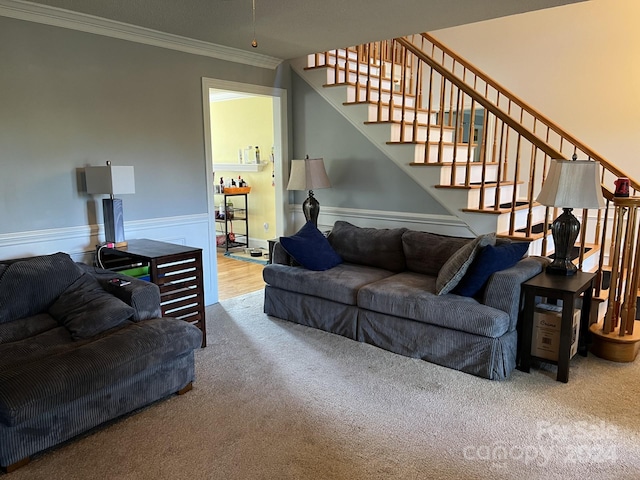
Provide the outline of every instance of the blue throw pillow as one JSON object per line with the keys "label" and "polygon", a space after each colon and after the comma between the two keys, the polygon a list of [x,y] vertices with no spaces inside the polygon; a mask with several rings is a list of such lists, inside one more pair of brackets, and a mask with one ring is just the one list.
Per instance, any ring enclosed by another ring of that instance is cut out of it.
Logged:
{"label": "blue throw pillow", "polygon": [[492,274],[498,271],[512,267],[520,260],[529,248],[529,242],[514,242],[512,243],[505,243],[494,246],[489,245],[485,247],[480,251],[464,276],[452,293],[468,297],[472,297],[479,292]]}
{"label": "blue throw pillow", "polygon": [[312,221],[308,221],[295,235],[288,237],[281,237],[280,242],[284,249],[299,263],[304,267],[310,270],[320,271],[329,269],[341,263],[342,259],[331,246],[327,239],[318,229]]}

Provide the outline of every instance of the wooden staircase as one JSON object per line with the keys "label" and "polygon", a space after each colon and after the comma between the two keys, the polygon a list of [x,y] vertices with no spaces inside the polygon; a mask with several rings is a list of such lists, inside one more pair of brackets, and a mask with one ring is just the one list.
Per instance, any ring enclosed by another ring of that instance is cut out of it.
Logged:
{"label": "wooden staircase", "polygon": [[[609,268],[616,243],[614,198],[612,193],[614,181],[625,173],[427,33],[308,55],[305,64],[291,64],[298,73],[408,175],[424,188],[450,212],[466,224],[471,234],[494,232],[501,236],[531,241],[530,254],[546,256],[554,251],[549,226],[559,214],[559,210],[540,205],[535,200],[546,178],[551,159],[576,157],[599,162],[603,192],[608,205],[604,210],[574,211],[583,226],[576,248],[578,267],[584,270],[601,272]],[[632,197],[636,195],[640,186],[634,179],[630,179]],[[600,300],[608,302],[608,290],[598,290]]]}
{"label": "wooden staircase", "polygon": [[[527,219],[541,224],[545,218],[546,208],[519,200],[521,188],[526,187],[525,181],[508,177],[505,169],[510,165],[501,158],[488,158],[482,145],[489,141],[489,136],[479,138],[471,122],[463,126],[464,116],[457,114],[465,102],[459,89],[455,90],[441,79],[440,94],[430,90],[426,102],[420,90],[409,86],[414,80],[411,66],[397,64],[394,69],[390,63],[379,58],[362,58],[363,46],[309,56],[307,65],[302,70],[303,77],[316,88],[320,86],[337,107],[371,139],[395,162],[454,215],[460,218],[468,225],[471,234],[477,234],[497,231],[500,235],[536,241],[531,253],[542,253],[542,233],[527,232]],[[468,117],[481,110],[472,105]],[[451,107],[451,101],[455,98],[456,108]],[[431,72],[431,85],[435,83]],[[391,72],[395,72],[396,78],[392,78]]]}

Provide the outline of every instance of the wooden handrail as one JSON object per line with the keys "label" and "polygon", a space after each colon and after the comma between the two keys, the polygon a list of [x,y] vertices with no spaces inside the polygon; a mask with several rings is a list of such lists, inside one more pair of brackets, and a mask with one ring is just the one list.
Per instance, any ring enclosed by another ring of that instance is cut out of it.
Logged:
{"label": "wooden handrail", "polygon": [[506,124],[533,144],[544,153],[556,159],[563,159],[563,154],[547,144],[525,127],[517,122],[509,115],[500,109],[487,99],[446,69],[429,57],[412,43],[404,38],[397,38],[394,40],[403,46],[435,70],[442,76],[454,84],[466,94],[493,114]]}
{"label": "wooden handrail", "polygon": [[629,178],[631,186],[636,190],[640,190],[640,182],[630,177],[620,169],[610,163],[601,155],[588,146],[537,110],[519,98],[514,94],[458,54],[451,50],[429,34],[425,32],[420,35],[434,45],[447,55],[466,69],[481,78],[487,85],[491,85],[495,90],[529,113],[534,118],[541,122],[560,136],[565,139],[578,148],[592,159],[597,161],[610,172],[618,177],[625,177]]}

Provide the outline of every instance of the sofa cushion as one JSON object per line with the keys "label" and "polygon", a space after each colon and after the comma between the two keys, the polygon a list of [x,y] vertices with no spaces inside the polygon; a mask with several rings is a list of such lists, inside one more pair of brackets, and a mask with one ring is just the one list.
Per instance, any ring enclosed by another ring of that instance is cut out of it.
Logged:
{"label": "sofa cushion", "polygon": [[458,250],[449,258],[438,273],[436,284],[436,294],[442,295],[450,292],[460,281],[472,263],[480,249],[488,245],[494,245],[496,241],[495,233],[481,235]]}
{"label": "sofa cushion", "polygon": [[326,270],[334,267],[342,262],[342,258],[337,254],[330,244],[327,239],[318,229],[312,221],[308,221],[295,235],[288,237],[280,237],[280,242],[284,249],[301,265],[309,270],[320,271]]}
{"label": "sofa cushion", "polygon": [[408,230],[402,234],[402,244],[408,270],[428,275],[437,276],[442,267],[453,254],[465,245],[472,241],[472,238],[465,238],[448,236],[410,230]]}
{"label": "sofa cushion", "polygon": [[482,304],[472,298],[455,295],[436,295],[435,290],[436,278],[408,271],[397,274],[367,285],[360,289],[358,296],[358,307],[380,313],[466,332],[496,339],[509,330],[510,318],[508,313]]}
{"label": "sofa cushion", "polygon": [[26,338],[7,343],[0,344],[0,371],[10,370],[24,365],[31,364],[35,369],[39,363],[57,355],[75,348],[88,340],[78,341],[73,340],[70,333],[65,327],[61,326],[51,317],[47,314],[41,314],[37,316],[42,318],[47,317],[55,324],[55,327]]}
{"label": "sofa cushion", "polygon": [[6,322],[46,312],[49,307],[68,286],[79,278],[83,273],[80,269],[66,253],[59,252],[55,254],[39,256],[7,263],[8,265],[0,278],[0,323]]}
{"label": "sofa cushion", "polygon": [[263,278],[267,284],[280,289],[313,296],[349,305],[355,305],[359,289],[369,283],[374,282],[386,277],[393,275],[393,272],[377,268],[347,263],[343,263],[329,270],[319,272],[305,269],[301,267],[295,267],[273,264],[265,266],[263,270]]}
{"label": "sofa cushion", "polygon": [[527,251],[529,247],[530,242],[514,242],[512,243],[503,243],[494,246],[490,245],[482,248],[464,276],[458,284],[453,290],[453,293],[465,296],[473,296],[480,292],[491,275],[496,272],[512,267],[520,260]]}
{"label": "sofa cushion", "polygon": [[43,313],[32,316],[23,318],[0,324],[0,345],[7,343],[15,342],[24,339],[35,336],[46,331],[56,328],[60,326],[56,320],[51,317],[48,313]]}
{"label": "sofa cushion", "polygon": [[406,266],[402,243],[402,236],[407,228],[386,229],[366,228],[358,227],[344,221],[336,221],[328,239],[334,249],[345,262],[377,267],[394,272],[399,272],[405,270]]}
{"label": "sofa cushion", "polygon": [[[127,304],[132,306],[135,311],[132,321],[137,321],[162,317],[160,291],[158,285],[147,281],[127,276],[111,271],[80,263],[76,264],[85,272],[96,278],[104,290],[114,295]],[[131,282],[127,285],[117,285],[111,282],[115,278],[119,278]]]}
{"label": "sofa cushion", "polygon": [[103,289],[95,278],[89,274],[84,274],[67,288],[51,306],[48,311],[57,321],[68,329],[74,339],[87,338],[120,325],[132,317],[134,313],[134,309],[115,296]]}
{"label": "sofa cushion", "polygon": [[81,345],[39,359],[36,364],[24,362],[7,369],[0,369],[0,424],[14,426],[59,408],[64,404],[94,392],[106,389],[151,367],[189,354],[201,345],[202,333],[198,328],[185,321],[171,318],[159,318],[129,324],[106,335],[98,336],[94,339],[81,341]]}

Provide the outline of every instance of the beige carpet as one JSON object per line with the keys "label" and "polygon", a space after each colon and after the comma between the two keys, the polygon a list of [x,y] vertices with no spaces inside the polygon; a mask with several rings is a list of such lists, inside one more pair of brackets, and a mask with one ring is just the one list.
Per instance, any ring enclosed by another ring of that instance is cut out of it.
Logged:
{"label": "beige carpet", "polygon": [[262,312],[262,291],[222,302],[208,309],[208,347],[196,353],[197,378],[192,391],[181,397],[175,396],[39,456],[28,465],[6,477],[11,480],[36,479],[364,479],[640,479],[640,363],[616,364],[593,357],[572,359],[569,384],[556,383],[554,367],[525,374],[517,370],[507,382],[492,382],[421,361],[396,355],[334,335],[264,316]]}

